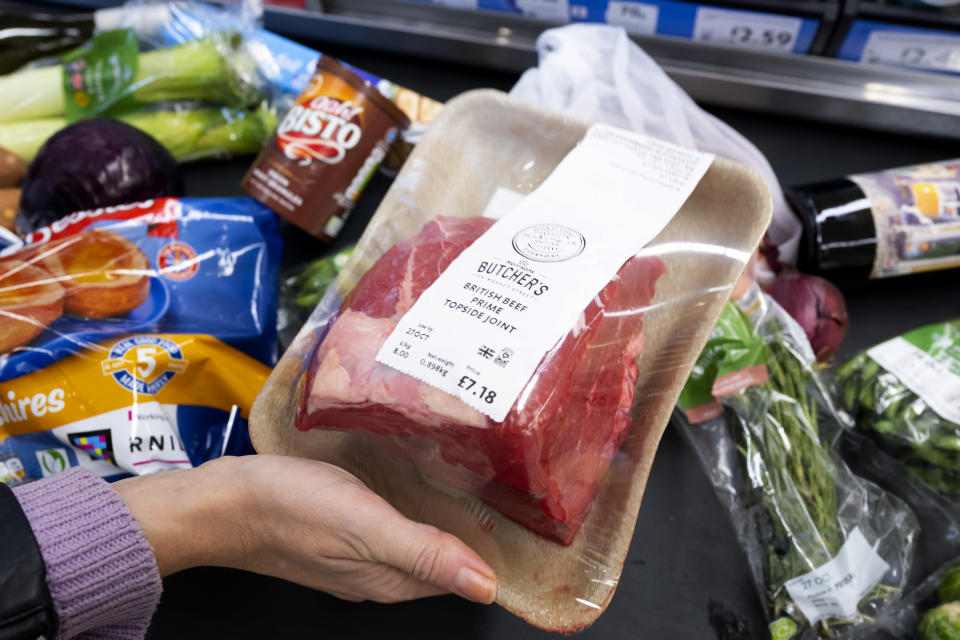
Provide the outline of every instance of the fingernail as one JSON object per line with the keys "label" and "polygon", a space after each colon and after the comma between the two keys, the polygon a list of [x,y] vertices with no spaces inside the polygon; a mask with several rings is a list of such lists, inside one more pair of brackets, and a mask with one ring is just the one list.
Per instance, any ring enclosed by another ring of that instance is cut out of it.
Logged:
{"label": "fingernail", "polygon": [[457,572],[453,584],[454,591],[459,595],[469,600],[485,604],[489,604],[493,602],[496,596],[496,581],[468,567],[463,567]]}

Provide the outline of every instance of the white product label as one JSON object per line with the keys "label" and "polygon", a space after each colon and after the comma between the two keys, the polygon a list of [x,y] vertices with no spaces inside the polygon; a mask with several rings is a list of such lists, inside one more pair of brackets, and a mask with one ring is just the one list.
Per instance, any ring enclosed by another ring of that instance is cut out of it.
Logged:
{"label": "white product label", "polygon": [[487,218],[500,219],[519,204],[525,198],[524,194],[502,187],[497,187],[495,192],[488,202],[482,216]]}
{"label": "white product label", "polygon": [[[140,475],[175,468],[191,468],[191,464],[178,434],[177,405],[170,405],[147,401],[130,407],[115,410],[55,428],[50,432],[59,440],[73,449],[80,465],[101,476],[115,475],[123,472]],[[41,460],[41,465],[46,476],[46,468]],[[63,452],[62,448],[50,451]]]}
{"label": "white product label", "polygon": [[604,20],[609,24],[623,26],[628,32],[647,35],[655,34],[659,15],[659,7],[655,5],[633,2],[611,0],[608,4]]}
{"label": "white product label", "polygon": [[960,424],[960,377],[943,364],[930,355],[901,337],[896,337],[868,350],[868,355],[881,366],[891,372],[909,389],[918,395],[928,406],[945,419]]}
{"label": "white product label", "polygon": [[719,44],[784,53],[792,52],[802,25],[802,19],[777,15],[703,7],[699,7],[696,14],[693,36],[694,40]]}
{"label": "white product label", "polygon": [[624,264],[667,225],[704,175],[714,156],[604,125],[593,125],[578,146],[568,154],[543,183],[458,256],[403,317],[377,354],[378,361],[449,393],[497,421],[504,419],[547,351],[580,322],[583,310]]}
{"label": "white product label", "polygon": [[944,71],[960,71],[960,36],[955,36],[892,31],[875,30],[870,33],[861,55],[860,61],[865,63],[893,65]]}
{"label": "white product label", "polygon": [[447,6],[456,8],[476,10],[478,6],[477,0],[434,0],[434,3],[438,5]]}
{"label": "white product label", "polygon": [[516,4],[518,9],[525,15],[548,21],[563,22],[568,22],[570,17],[569,0],[517,0]]}
{"label": "white product label", "polygon": [[824,618],[852,619],[856,614],[858,602],[871,591],[889,569],[889,565],[881,558],[863,536],[859,528],[855,528],[836,556],[831,560],[812,571],[786,582],[784,586],[811,625]]}

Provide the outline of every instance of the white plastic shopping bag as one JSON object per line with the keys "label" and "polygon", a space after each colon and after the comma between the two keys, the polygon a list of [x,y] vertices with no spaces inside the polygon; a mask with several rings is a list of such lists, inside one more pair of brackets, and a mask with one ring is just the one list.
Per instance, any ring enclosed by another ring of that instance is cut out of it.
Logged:
{"label": "white plastic shopping bag", "polygon": [[767,183],[773,197],[774,213],[769,233],[770,240],[778,247],[781,261],[795,263],[801,228],[800,223],[787,204],[778,181],[768,161],[756,147],[730,126],[702,109],[637,45],[631,41],[623,28],[604,25],[574,24],[545,31],[537,40],[539,66],[525,72],[511,91],[511,96],[591,122],[600,122],[639,132],[745,163],[758,171]]}

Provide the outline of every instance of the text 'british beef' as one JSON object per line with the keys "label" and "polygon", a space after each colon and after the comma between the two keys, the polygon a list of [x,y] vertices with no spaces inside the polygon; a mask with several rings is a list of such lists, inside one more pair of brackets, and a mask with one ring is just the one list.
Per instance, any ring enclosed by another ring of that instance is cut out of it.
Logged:
{"label": "text 'british beef'", "polygon": [[584,310],[580,321],[544,357],[503,422],[496,422],[449,394],[378,362],[375,356],[403,315],[459,254],[493,224],[493,219],[439,217],[427,224],[416,237],[391,247],[367,272],[346,299],[339,314],[315,354],[297,421],[299,429],[362,430],[385,437],[427,474],[444,483],[476,495],[502,513],[541,535],[569,545],[589,510],[600,483],[628,432],[638,370],[635,362],[643,347],[641,310],[649,304],[664,266],[656,257],[631,257]]}

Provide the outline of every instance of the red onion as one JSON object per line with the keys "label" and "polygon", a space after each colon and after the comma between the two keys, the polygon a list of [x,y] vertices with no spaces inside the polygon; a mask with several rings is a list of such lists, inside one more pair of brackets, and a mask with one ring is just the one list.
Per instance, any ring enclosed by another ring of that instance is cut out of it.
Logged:
{"label": "red onion", "polygon": [[848,317],[844,298],[839,289],[827,280],[816,276],[794,272],[788,272],[778,277],[765,288],[766,292],[784,308],[798,323],[804,330],[819,361],[828,361],[835,353],[844,339],[848,325]]}

